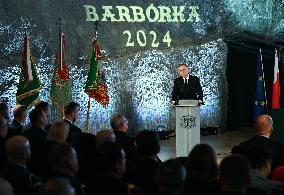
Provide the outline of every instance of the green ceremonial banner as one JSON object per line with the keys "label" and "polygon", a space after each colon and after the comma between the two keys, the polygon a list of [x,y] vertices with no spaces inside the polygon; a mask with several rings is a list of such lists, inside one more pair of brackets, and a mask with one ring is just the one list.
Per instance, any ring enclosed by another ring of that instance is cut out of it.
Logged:
{"label": "green ceremonial banner", "polygon": [[29,43],[27,35],[25,35],[24,40],[24,53],[22,65],[21,70],[20,78],[16,95],[16,100],[17,104],[25,105],[29,108],[33,106],[38,100],[39,92],[41,88],[41,85],[37,76],[37,75],[30,53]]}
{"label": "green ceremonial banner", "polygon": [[101,51],[98,44],[97,40],[93,40],[93,49],[90,67],[89,70],[88,76],[85,87],[85,92],[89,95],[87,96],[91,97],[104,106],[104,107],[108,105],[109,101],[108,91],[103,71],[101,71],[98,67],[98,61],[100,61],[102,57],[101,56]]}
{"label": "green ceremonial banner", "polygon": [[93,49],[91,61],[90,66],[86,83],[85,88],[86,93],[90,95],[89,92],[91,90],[96,90],[98,86],[98,60],[100,60],[101,59],[100,52],[96,39],[95,41],[94,39],[93,44]]}
{"label": "green ceremonial banner", "polygon": [[61,34],[61,39],[60,44],[61,42],[61,48],[60,53],[59,55],[57,51],[56,54],[56,58],[54,72],[52,82],[50,95],[54,105],[58,108],[58,109],[62,114],[64,107],[64,105],[69,102],[72,101],[71,89],[71,85],[69,77],[69,73],[68,66],[65,64],[64,59],[64,36],[62,32]]}

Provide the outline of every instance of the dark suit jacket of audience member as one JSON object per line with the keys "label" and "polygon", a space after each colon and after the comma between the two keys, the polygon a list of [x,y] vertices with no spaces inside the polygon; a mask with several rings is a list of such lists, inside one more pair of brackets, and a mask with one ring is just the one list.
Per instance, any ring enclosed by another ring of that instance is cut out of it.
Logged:
{"label": "dark suit jacket of audience member", "polygon": [[44,141],[47,135],[47,133],[42,129],[36,126],[31,126],[31,127],[23,131],[23,135],[29,140],[31,148],[31,160],[29,164],[28,165],[28,169],[32,172],[36,174],[38,174],[40,169],[40,166],[39,161],[40,157],[39,155],[41,151],[42,144]]}
{"label": "dark suit jacket of audience member", "polygon": [[220,194],[222,190],[221,185],[218,181],[219,180],[206,181],[199,179],[191,178],[187,178],[185,181],[184,188],[182,192],[179,194],[183,195],[192,194],[213,195],[218,195]]}
{"label": "dark suit jacket of audience member", "polygon": [[6,160],[5,149],[5,145],[6,139],[2,137],[0,137],[0,170],[2,170],[6,164]]}
{"label": "dark suit jacket of audience member", "polygon": [[21,135],[23,130],[23,126],[20,122],[15,119],[13,119],[11,123],[9,125],[8,129],[7,138],[9,138],[13,136],[20,135]]}
{"label": "dark suit jacket of audience member", "polygon": [[51,173],[51,169],[49,167],[48,160],[48,156],[50,148],[59,142],[54,141],[44,140],[41,144],[40,149],[41,147],[41,151],[38,156],[39,156],[38,162],[40,167],[40,169],[38,171],[38,177],[39,175],[44,183],[48,177],[49,179]]}
{"label": "dark suit jacket of audience member", "polygon": [[28,170],[23,166],[16,164],[8,164],[6,168],[0,172],[0,177],[1,177],[8,181],[12,186],[15,193],[15,195],[30,195],[37,194],[38,191],[41,185],[41,180],[36,176],[28,172]]}
{"label": "dark suit jacket of audience member", "polygon": [[239,153],[243,154],[250,148],[256,146],[261,146],[265,148],[269,151],[272,157],[272,163],[271,161],[272,170],[276,167],[282,165],[284,165],[284,144],[277,142],[274,141],[266,137],[258,135],[256,135],[251,138],[247,140],[240,143],[239,146],[234,147],[232,150],[233,153]]}
{"label": "dark suit jacket of audience member", "polygon": [[101,174],[94,175],[94,180],[88,184],[86,188],[85,195],[117,195],[115,194],[124,195],[130,195],[128,194],[137,195],[143,195],[144,193],[138,188],[133,185],[130,185],[122,181],[119,178],[107,173],[99,173]]}
{"label": "dark suit jacket of audience member", "polygon": [[137,149],[134,143],[134,141],[131,137],[127,135],[127,133],[119,131],[113,131],[116,137],[116,143],[118,143],[124,150],[126,154],[127,164],[128,165],[137,162],[139,159],[139,157]]}
{"label": "dark suit jacket of audience member", "polygon": [[145,193],[146,194],[150,194],[155,191],[156,191],[156,187],[154,177],[157,169],[161,162],[162,161],[156,161],[152,159],[146,158],[141,158],[138,162],[130,166],[129,168],[125,174],[124,180],[128,182],[128,183],[132,183],[136,185],[142,189]]}
{"label": "dark suit jacket of audience member", "polygon": [[67,142],[72,142],[73,137],[81,134],[82,132],[82,130],[78,127],[72,123],[68,120],[64,119],[64,120],[69,126],[69,132],[67,138]]}

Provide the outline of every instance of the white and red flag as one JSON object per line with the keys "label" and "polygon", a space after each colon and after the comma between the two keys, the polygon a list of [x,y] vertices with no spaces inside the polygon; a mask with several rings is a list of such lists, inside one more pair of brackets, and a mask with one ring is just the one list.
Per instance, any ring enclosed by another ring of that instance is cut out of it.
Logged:
{"label": "white and red flag", "polygon": [[278,57],[277,50],[275,50],[275,57],[274,74],[273,86],[272,99],[272,108],[280,108],[280,87],[279,74]]}

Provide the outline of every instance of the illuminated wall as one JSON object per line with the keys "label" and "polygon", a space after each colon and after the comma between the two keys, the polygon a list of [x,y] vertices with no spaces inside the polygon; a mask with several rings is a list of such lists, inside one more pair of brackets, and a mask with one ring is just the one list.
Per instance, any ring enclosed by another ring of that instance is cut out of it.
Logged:
{"label": "illuminated wall", "polygon": [[[0,7],[0,100],[7,101],[11,110],[14,106],[20,67],[22,56],[24,24],[25,19],[29,20],[28,32],[30,39],[31,50],[43,88],[40,94],[41,99],[50,102],[49,96],[54,60],[54,52],[58,42],[57,38],[58,30],[56,23],[59,15],[63,21],[62,29],[65,35],[67,45],[66,54],[66,61],[70,69],[73,99],[81,104],[80,117],[77,124],[83,128],[86,119],[87,105],[88,98],[83,89],[89,66],[91,51],[91,41],[94,35],[94,23],[88,14],[86,6],[95,7],[99,18],[99,26],[98,35],[103,53],[103,59],[101,66],[105,71],[111,103],[105,109],[95,101],[91,101],[90,127],[92,132],[96,131],[102,128],[109,128],[109,117],[116,112],[120,112],[128,116],[132,134],[136,133],[145,128],[154,130],[158,124],[165,124],[168,130],[174,128],[173,111],[170,102],[173,79],[177,77],[177,63],[188,63],[192,74],[199,76],[205,97],[205,105],[201,109],[201,126],[223,126],[226,120],[227,101],[226,74],[226,63],[227,47],[223,36],[244,31],[278,33],[283,29],[283,22],[280,10],[272,1],[235,1],[231,0],[183,1],[157,1],[149,3],[141,3],[141,1],[126,1],[122,4],[116,1],[81,1],[77,0],[59,1],[31,0],[27,1],[13,0],[9,1],[0,0]],[[51,117],[51,121],[58,119],[58,114],[53,107]],[[155,13],[160,16],[155,20]],[[145,19],[138,10],[143,12]]]}

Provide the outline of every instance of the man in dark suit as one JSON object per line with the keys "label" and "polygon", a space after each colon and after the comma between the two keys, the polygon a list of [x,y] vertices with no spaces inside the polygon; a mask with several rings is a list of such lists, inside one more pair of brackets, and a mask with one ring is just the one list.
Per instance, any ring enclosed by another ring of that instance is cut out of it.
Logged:
{"label": "man in dark suit", "polygon": [[127,164],[127,165],[137,162],[139,159],[139,157],[137,149],[134,143],[134,139],[133,139],[127,134],[128,128],[128,121],[124,115],[117,113],[113,115],[110,121],[110,123],[116,138],[116,143],[118,143],[124,150],[126,154]]}
{"label": "man in dark suit", "polygon": [[23,105],[16,105],[13,111],[14,118],[10,124],[9,123],[7,138],[17,135],[22,135],[23,125],[26,119],[27,113],[27,107]]}
{"label": "man in dark suit", "polygon": [[238,153],[243,154],[245,155],[250,148],[258,146],[259,147],[264,147],[268,152],[269,150],[271,157],[272,155],[272,163],[271,161],[272,170],[276,167],[281,165],[283,166],[284,165],[284,161],[283,154],[284,145],[281,143],[276,142],[270,139],[271,134],[272,136],[273,126],[273,122],[272,118],[268,115],[264,114],[257,117],[254,124],[255,135],[251,138],[242,142],[237,146],[233,147],[232,152],[233,153]]}
{"label": "man in dark suit", "polygon": [[198,100],[200,105],[201,104],[203,103],[203,94],[199,79],[197,76],[190,75],[189,72],[188,66],[185,64],[179,64],[178,69],[180,77],[176,78],[174,82],[174,86],[172,92],[172,103],[174,104],[178,103],[179,100],[185,99],[189,99]]}
{"label": "man in dark suit", "polygon": [[24,130],[22,134],[28,139],[31,146],[32,159],[31,160],[29,166],[28,164],[29,170],[30,170],[37,175],[40,171],[41,167],[39,163],[39,158],[41,151],[41,147],[47,135],[47,134],[44,129],[45,129],[47,122],[46,114],[41,110],[37,109],[33,109],[29,114],[29,118],[30,120],[31,126]]}
{"label": "man in dark suit", "polygon": [[31,157],[30,145],[28,140],[22,136],[15,136],[10,138],[7,142],[5,147],[7,156],[8,162],[7,166],[0,172],[0,176],[9,182],[12,186],[16,195],[23,195],[28,194],[30,195],[37,194],[40,186],[41,186],[41,180],[36,176],[32,174],[27,170],[26,166],[29,161]]}
{"label": "man in dark suit", "polygon": [[73,142],[71,141],[75,138],[74,137],[81,135],[82,131],[80,128],[75,125],[74,124],[74,123],[76,120],[77,119],[80,108],[80,105],[76,102],[72,101],[68,103],[67,103],[64,108],[64,116],[63,120],[69,125],[69,132],[67,138],[67,142]]}

